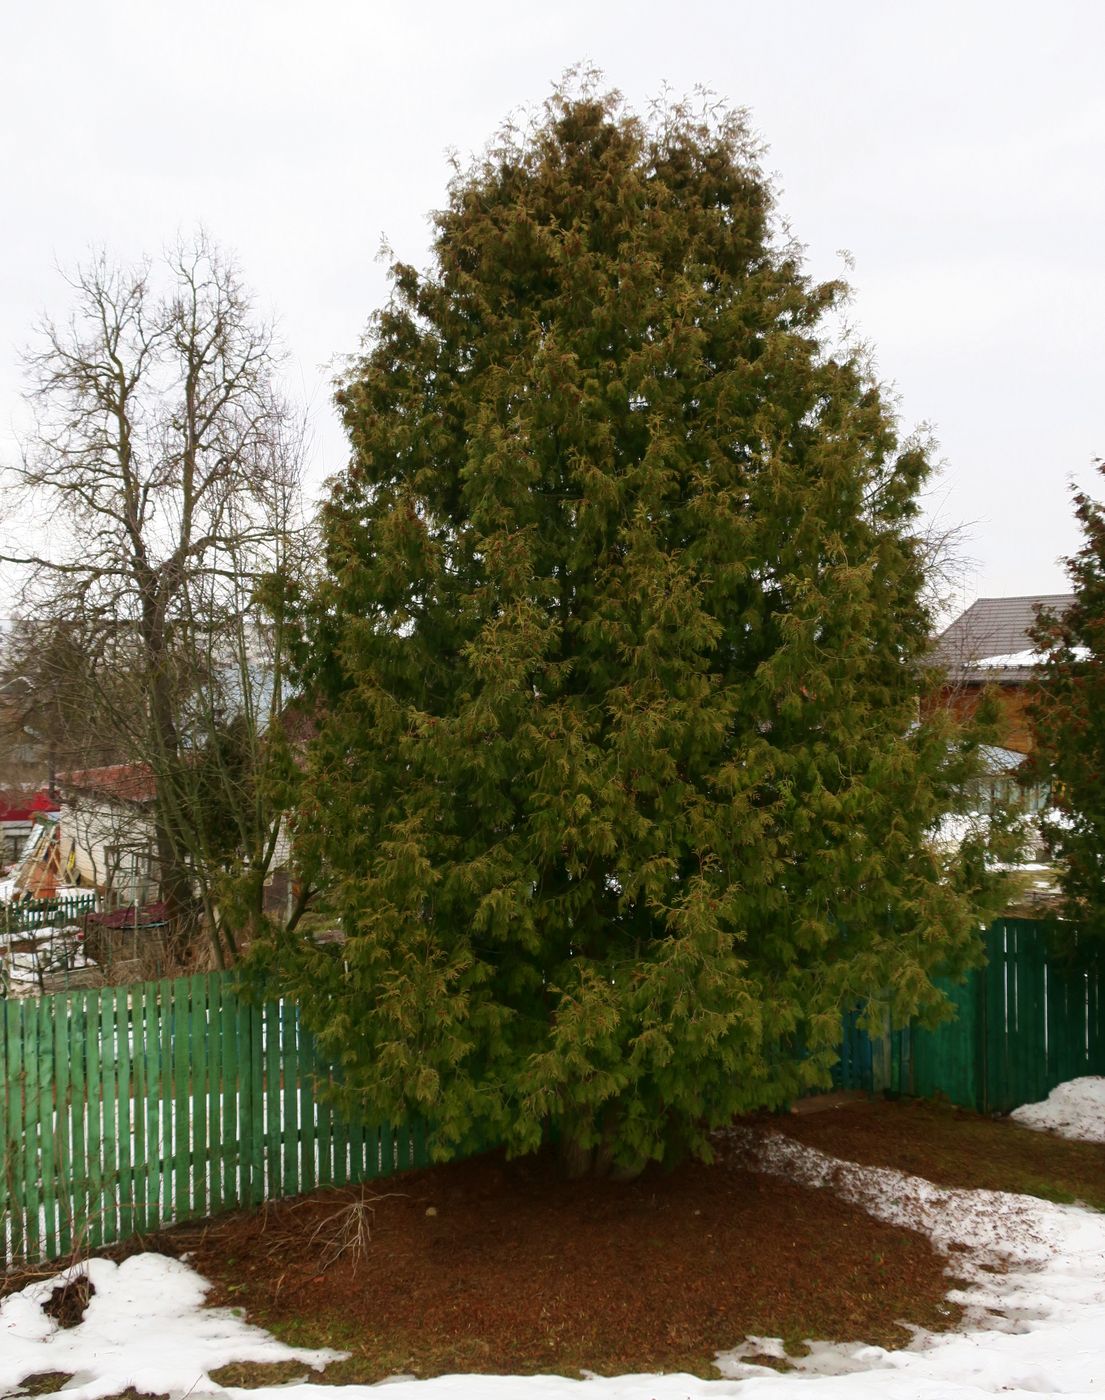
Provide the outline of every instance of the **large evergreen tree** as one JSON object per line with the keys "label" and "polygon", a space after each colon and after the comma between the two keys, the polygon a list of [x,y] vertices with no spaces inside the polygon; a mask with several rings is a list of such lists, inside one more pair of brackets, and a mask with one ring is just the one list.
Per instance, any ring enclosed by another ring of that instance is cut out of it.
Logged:
{"label": "large evergreen tree", "polygon": [[1041,823],[1052,853],[1057,860],[1071,928],[1105,940],[1105,508],[1086,491],[1075,494],[1075,512],[1083,533],[1083,546],[1065,562],[1075,595],[1071,607],[1063,613],[1043,613],[1033,635],[1045,658],[1033,710],[1038,745],[1030,765],[1030,778],[1051,784],[1051,804]]}
{"label": "large evergreen tree", "polygon": [[443,1151],[484,1139],[528,1151],[553,1127],[572,1170],[636,1169],[648,1158],[706,1146],[706,1131],[744,1108],[778,1104],[827,1076],[844,1004],[871,997],[900,1015],[941,1005],[929,973],[974,957],[981,877],[976,861],[944,866],[923,840],[947,806],[964,757],[941,721],[915,722],[928,634],[915,497],[929,469],[922,449],[899,443],[893,418],[858,355],[829,353],[823,328],[845,289],[804,276],[796,249],[778,238],[769,191],[741,116],[666,106],[647,124],[587,88],[552,99],[534,130],[507,133],[453,183],[426,274],[397,263],[391,304],[374,319],[364,356],[339,391],[353,459],[324,508],[328,577],[314,603],[311,673],[322,713],[298,828],[301,859],[328,867],[348,940],[338,953],[289,942],[282,965],[322,1043],[343,1060],[347,1090],[385,1113],[421,1113]]}

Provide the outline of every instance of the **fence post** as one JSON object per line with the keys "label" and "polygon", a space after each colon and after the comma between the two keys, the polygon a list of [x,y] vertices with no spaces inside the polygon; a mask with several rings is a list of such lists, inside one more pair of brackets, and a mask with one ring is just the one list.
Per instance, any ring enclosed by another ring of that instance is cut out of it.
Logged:
{"label": "fence post", "polygon": [[6,1002],[0,1009],[3,1017],[6,1052],[2,1066],[3,1076],[0,1093],[5,1111],[3,1118],[2,1162],[6,1192],[6,1227],[10,1240],[11,1258],[22,1258],[24,1245],[23,1225],[25,1213],[22,1142],[24,1123],[23,1105],[24,1089],[22,1061],[24,1001]]}
{"label": "fence post", "polygon": [[[974,1109],[983,1114],[989,1112],[989,1003],[988,990],[990,979],[984,969],[973,969],[968,975],[973,982],[973,1001],[975,1021],[975,1036]],[[993,929],[987,935],[987,957],[992,959]]]}

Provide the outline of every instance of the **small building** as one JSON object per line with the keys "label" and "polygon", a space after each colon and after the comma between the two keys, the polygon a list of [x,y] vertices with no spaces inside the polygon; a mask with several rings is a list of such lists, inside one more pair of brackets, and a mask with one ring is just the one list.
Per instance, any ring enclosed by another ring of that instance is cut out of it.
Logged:
{"label": "small building", "polygon": [[140,905],[157,896],[158,881],[153,806],[156,795],[156,779],[147,763],[130,763],[58,774],[57,784],[61,795],[59,822],[60,864],[66,883],[96,890],[110,904]]}
{"label": "small building", "polygon": [[128,974],[127,980],[151,979],[163,975],[170,927],[167,906],[159,900],[142,905],[121,906],[106,912],[91,911],[82,917],[82,938],[85,955],[101,968],[112,969],[114,975]]}
{"label": "small building", "polygon": [[[105,910],[123,906],[140,908],[160,898],[154,808],[158,783],[149,763],[133,763],[64,773],[56,779],[61,796],[59,823],[60,871],[64,883],[94,890],[102,896]],[[290,835],[283,819],[275,835],[274,852],[262,895],[266,914],[285,919],[296,895],[290,872]]]}

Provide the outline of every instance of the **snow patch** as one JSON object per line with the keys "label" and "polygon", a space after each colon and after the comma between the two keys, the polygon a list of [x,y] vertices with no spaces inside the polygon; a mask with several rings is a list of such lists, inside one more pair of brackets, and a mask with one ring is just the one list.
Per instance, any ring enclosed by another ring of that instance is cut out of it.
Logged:
{"label": "snow patch", "polygon": [[1011,669],[1030,668],[1042,664],[1044,658],[1037,650],[1031,648],[1017,652],[997,655],[976,659],[967,664],[974,669]]}
{"label": "snow patch", "polygon": [[[273,1362],[295,1360],[317,1370],[344,1354],[326,1350],[306,1350],[287,1347],[259,1328],[246,1323],[230,1309],[203,1307],[209,1284],[185,1264],[159,1254],[139,1254],[119,1264],[96,1257],[42,1282],[34,1283],[0,1303],[0,1396],[8,1396],[27,1376],[60,1371],[74,1376],[64,1389],[65,1400],[100,1400],[130,1388],[144,1395],[224,1393],[208,1373],[234,1361]],[[53,1291],[85,1272],[95,1289],[79,1325],[66,1329],[43,1310]]]}
{"label": "snow patch", "polygon": [[1105,1076],[1086,1076],[1069,1081],[1056,1087],[1044,1101],[1023,1106],[1011,1112],[1011,1118],[1026,1127],[1051,1132],[1066,1138],[1105,1144]]}
{"label": "snow patch", "polygon": [[[969,667],[976,669],[1027,669],[1042,665],[1046,659],[1046,655],[1033,648],[1029,648],[1016,652],[978,658],[967,663]],[[1076,662],[1083,662],[1089,659],[1090,653],[1088,646],[1076,645],[1070,648],[1070,659]]]}

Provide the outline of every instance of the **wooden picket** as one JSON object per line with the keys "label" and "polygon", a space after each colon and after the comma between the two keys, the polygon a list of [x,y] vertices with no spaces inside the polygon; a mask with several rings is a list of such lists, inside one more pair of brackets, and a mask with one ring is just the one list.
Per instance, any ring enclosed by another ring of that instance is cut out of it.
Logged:
{"label": "wooden picket", "polygon": [[216,974],[0,1003],[0,1254],[7,1263],[53,1258],[154,1230],[166,1224],[313,1189],[315,1184],[356,1182],[430,1161],[425,1135],[415,1126],[370,1126],[339,1116],[319,1095],[335,1071],[323,1061],[291,1003],[252,1005],[238,995],[229,974]]}

